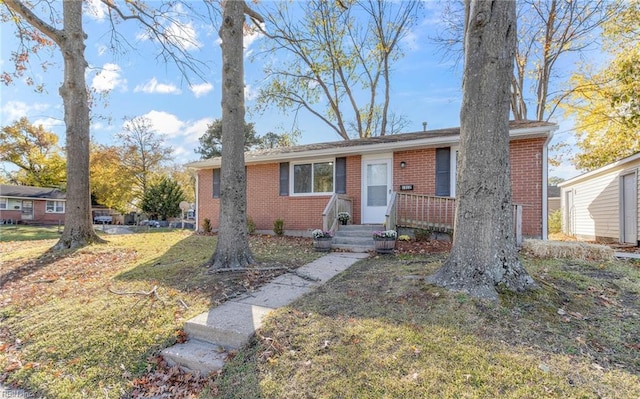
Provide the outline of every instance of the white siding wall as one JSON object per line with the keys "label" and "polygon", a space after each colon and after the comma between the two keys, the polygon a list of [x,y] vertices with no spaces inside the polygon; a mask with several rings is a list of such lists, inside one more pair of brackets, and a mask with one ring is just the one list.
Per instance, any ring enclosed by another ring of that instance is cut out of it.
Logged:
{"label": "white siding wall", "polygon": [[[591,240],[603,238],[618,241],[620,236],[620,216],[619,212],[620,200],[620,176],[640,167],[640,159],[634,162],[630,162],[583,179],[579,179],[575,182],[561,187],[561,197],[563,217],[563,231],[567,232],[564,224],[568,210],[565,203],[567,191],[573,190],[573,201],[575,217],[574,233],[577,238]],[[638,189],[638,204],[640,204],[640,189]],[[640,214],[638,220],[638,230],[640,233]],[[640,173],[638,175],[640,180]],[[640,188],[640,181],[638,186]]]}

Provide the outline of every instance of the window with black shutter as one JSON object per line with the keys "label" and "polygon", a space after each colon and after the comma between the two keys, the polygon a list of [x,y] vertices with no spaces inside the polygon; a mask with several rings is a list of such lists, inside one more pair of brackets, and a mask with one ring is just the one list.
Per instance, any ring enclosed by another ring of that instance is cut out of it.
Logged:
{"label": "window with black shutter", "polygon": [[346,157],[336,158],[335,163],[335,177],[336,175],[335,192],[338,194],[346,194]]}
{"label": "window with black shutter", "polygon": [[451,152],[449,147],[445,148],[440,148],[436,149],[436,189],[435,196],[450,196],[450,156]]}
{"label": "window with black shutter", "polygon": [[213,169],[213,198],[219,198],[220,196],[220,169]]}
{"label": "window with black shutter", "polygon": [[279,192],[280,196],[289,196],[289,162],[284,162],[280,164],[280,174],[279,172],[280,179],[280,183]]}

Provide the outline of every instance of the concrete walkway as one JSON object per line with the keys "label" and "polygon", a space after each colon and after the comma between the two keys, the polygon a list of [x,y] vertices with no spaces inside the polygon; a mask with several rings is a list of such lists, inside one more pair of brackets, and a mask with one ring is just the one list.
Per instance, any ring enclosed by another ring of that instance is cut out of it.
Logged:
{"label": "concrete walkway", "polygon": [[341,253],[335,252],[326,255],[296,270],[297,274],[288,273],[280,276],[255,291],[229,301],[195,317],[185,323],[185,331],[190,339],[185,343],[175,345],[162,351],[162,354],[169,364],[177,364],[183,368],[205,374],[221,369],[227,356],[228,351],[237,349],[247,343],[256,330],[261,327],[264,317],[277,308],[285,306],[302,296],[312,291],[352,265],[357,261],[369,257],[364,253]]}

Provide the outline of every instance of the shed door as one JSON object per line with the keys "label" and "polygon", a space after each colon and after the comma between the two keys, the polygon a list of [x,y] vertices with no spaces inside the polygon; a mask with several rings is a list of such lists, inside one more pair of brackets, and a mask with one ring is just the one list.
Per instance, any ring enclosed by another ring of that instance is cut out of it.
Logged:
{"label": "shed door", "polygon": [[565,193],[565,210],[564,214],[565,218],[564,222],[564,230],[565,234],[571,236],[575,234],[575,212],[573,204],[573,192],[574,191],[570,190]]}
{"label": "shed door", "polygon": [[627,243],[637,244],[638,240],[637,233],[638,218],[637,195],[637,176],[635,172],[621,177],[621,230],[620,242]]}

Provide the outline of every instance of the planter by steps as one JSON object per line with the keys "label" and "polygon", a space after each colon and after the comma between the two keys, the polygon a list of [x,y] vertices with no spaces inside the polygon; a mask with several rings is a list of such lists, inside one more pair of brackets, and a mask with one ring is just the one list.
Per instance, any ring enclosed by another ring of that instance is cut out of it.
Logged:
{"label": "planter by steps", "polygon": [[330,252],[332,247],[332,238],[330,237],[327,237],[323,238],[315,238],[313,242],[313,246],[315,251],[320,252]]}
{"label": "planter by steps", "polygon": [[395,248],[396,240],[395,238],[374,238],[374,247],[377,253],[385,254],[392,253]]}

